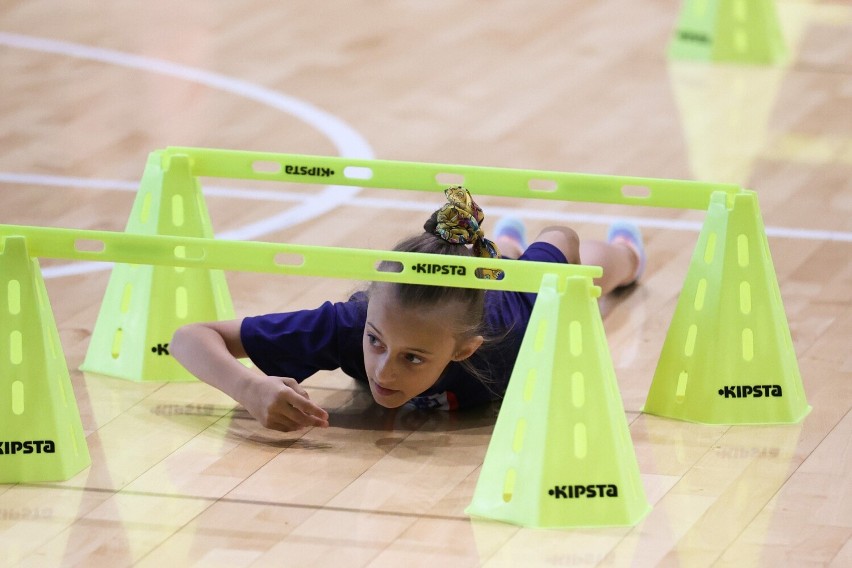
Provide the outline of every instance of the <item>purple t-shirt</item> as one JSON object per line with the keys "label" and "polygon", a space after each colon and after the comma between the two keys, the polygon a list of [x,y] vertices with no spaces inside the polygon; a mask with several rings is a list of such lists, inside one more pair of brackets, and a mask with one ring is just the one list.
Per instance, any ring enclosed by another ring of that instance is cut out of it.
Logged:
{"label": "purple t-shirt", "polygon": [[[359,381],[367,382],[362,345],[362,338],[366,321],[367,301],[365,292],[357,292],[345,302],[326,302],[314,309],[244,318],[241,327],[241,338],[245,351],[257,367],[268,375],[294,378],[300,382],[319,371],[339,369]],[[500,338],[495,343],[483,345],[469,360],[488,381],[473,376],[459,363],[451,361],[436,384],[410,402],[418,407],[452,409],[468,407],[501,399],[506,390],[537,294],[505,291],[487,291],[485,299],[485,318],[486,334]],[[519,260],[566,263],[564,255],[555,247],[547,243],[538,242],[530,245]]]}

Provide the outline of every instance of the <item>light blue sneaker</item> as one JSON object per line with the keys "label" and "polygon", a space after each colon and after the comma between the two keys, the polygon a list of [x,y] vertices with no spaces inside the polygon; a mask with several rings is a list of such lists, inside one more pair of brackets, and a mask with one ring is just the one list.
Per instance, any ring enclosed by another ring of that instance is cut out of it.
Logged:
{"label": "light blue sneaker", "polygon": [[517,243],[522,253],[525,251],[528,245],[527,240],[526,228],[523,222],[517,217],[509,216],[500,219],[495,226],[493,234],[494,236],[493,240],[495,241],[499,238],[507,238]]}
{"label": "light blue sneaker", "polygon": [[637,283],[642,276],[646,268],[647,258],[641,233],[639,229],[635,224],[625,221],[616,221],[610,226],[607,238],[607,242],[611,244],[623,244],[633,250],[638,259],[638,265],[632,281],[627,286]]}

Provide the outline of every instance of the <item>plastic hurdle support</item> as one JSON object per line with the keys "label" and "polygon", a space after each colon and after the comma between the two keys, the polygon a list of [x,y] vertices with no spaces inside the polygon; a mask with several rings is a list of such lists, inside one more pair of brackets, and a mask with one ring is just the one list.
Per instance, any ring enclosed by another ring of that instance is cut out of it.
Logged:
{"label": "plastic hurdle support", "polygon": [[717,424],[772,424],[800,422],[812,409],[807,402],[756,196],[752,191],[729,197],[719,192],[713,196],[663,348],[644,409],[648,413],[695,422]]}
{"label": "plastic hurdle support", "polygon": [[611,526],[630,526],[639,522],[651,509],[645,495],[598,307],[588,279],[570,278],[561,282],[549,275],[542,284],[497,420],[471,504],[465,511],[470,515],[539,528]]}
{"label": "plastic hurdle support", "polygon": [[672,59],[759,64],[779,64],[784,62],[788,55],[781,29],[774,0],[684,0],[675,33],[669,46],[669,55]]}
{"label": "plastic hurdle support", "polygon": [[91,461],[65,358],[37,259],[31,257],[25,237],[17,236],[0,237],[0,346],[0,463],[0,483],[56,481],[68,479],[90,465]]}
{"label": "plastic hurdle support", "polygon": [[[136,381],[191,381],[196,379],[172,357],[168,356],[168,344],[175,329],[184,323],[233,319],[235,315],[226,280],[221,270],[190,267],[119,263],[113,267],[85,358],[81,370]],[[163,159],[155,152],[149,157],[125,231],[129,234],[148,235],[167,235],[206,238],[213,238],[213,231],[198,179],[190,172],[188,158],[180,155]]]}

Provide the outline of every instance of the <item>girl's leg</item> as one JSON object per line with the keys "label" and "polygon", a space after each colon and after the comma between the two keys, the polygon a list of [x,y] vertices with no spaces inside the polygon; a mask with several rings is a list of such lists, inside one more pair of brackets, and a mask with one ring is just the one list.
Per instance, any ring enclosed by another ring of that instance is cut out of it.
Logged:
{"label": "girl's leg", "polygon": [[603,266],[603,276],[595,282],[602,288],[602,294],[606,294],[619,287],[627,286],[636,283],[644,272],[646,261],[643,241],[638,227],[630,223],[622,222],[616,222],[610,227],[607,242],[595,241],[588,241],[580,244],[580,253],[583,264]]}
{"label": "girl's leg", "polygon": [[[644,251],[641,235],[635,226],[625,223],[616,223],[610,229],[607,242],[599,241],[580,241],[572,230],[564,227],[548,227],[535,239],[551,243],[562,251],[568,261],[603,267],[603,276],[594,282],[602,288],[602,294],[606,294],[618,288],[632,284],[638,280],[644,270]],[[508,258],[519,258],[527,246],[525,227],[519,219],[512,217],[500,219],[494,230],[494,239],[503,257]]]}
{"label": "girl's leg", "polygon": [[638,264],[637,255],[629,248],[622,244],[613,244],[601,241],[583,241],[580,245],[580,256],[583,264],[603,267],[603,276],[595,280],[595,284],[601,287],[602,294],[607,294],[619,287],[629,285],[635,281]]}

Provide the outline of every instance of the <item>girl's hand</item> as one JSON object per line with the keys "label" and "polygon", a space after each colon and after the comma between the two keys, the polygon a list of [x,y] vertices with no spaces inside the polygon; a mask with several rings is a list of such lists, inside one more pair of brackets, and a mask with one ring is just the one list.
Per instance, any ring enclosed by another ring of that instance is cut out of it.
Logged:
{"label": "girl's hand", "polygon": [[312,426],[328,427],[328,413],[310,400],[306,391],[292,378],[273,377],[265,375],[257,369],[248,369],[236,359],[247,356],[240,337],[241,319],[219,322],[189,324],[178,329],[170,344],[170,352],[180,363],[201,380],[219,389],[243,405],[251,415],[267,428],[285,431],[290,431]]}
{"label": "girl's hand", "polygon": [[313,426],[328,427],[328,413],[311,401],[307,392],[297,381],[291,378],[266,376],[254,376],[251,384],[245,391],[245,396],[242,402],[247,411],[266,428],[287,432]]}

